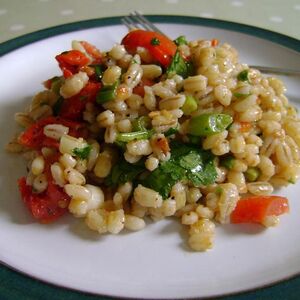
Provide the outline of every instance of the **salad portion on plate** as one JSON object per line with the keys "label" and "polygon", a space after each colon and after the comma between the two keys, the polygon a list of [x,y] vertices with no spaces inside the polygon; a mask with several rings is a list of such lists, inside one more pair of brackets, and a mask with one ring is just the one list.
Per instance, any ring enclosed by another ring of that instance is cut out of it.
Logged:
{"label": "salad portion on plate", "polygon": [[98,49],[87,41],[73,41],[71,49],[57,54],[55,58],[62,72],[44,81],[45,89],[34,96],[27,110],[16,114],[14,120],[23,127],[22,132],[6,146],[8,151],[22,154],[28,161],[28,174],[18,180],[18,187],[23,201],[35,219],[42,223],[54,222],[68,212],[82,219],[90,229],[102,234],[108,233],[117,234],[125,229],[133,231],[142,230],[146,225],[145,219],[157,221],[174,215],[186,227],[189,235],[188,244],[194,251],[203,251],[213,248],[216,224],[239,223],[257,223],[266,227],[277,226],[280,215],[289,211],[288,199],[279,195],[273,195],[274,188],[296,183],[299,172],[300,121],[296,111],[285,95],[285,86],[278,78],[268,77],[240,62],[237,50],[227,43],[216,39],[206,40],[201,39],[189,41],[183,35],[173,40],[154,32],[135,30],[129,33],[109,50]]}

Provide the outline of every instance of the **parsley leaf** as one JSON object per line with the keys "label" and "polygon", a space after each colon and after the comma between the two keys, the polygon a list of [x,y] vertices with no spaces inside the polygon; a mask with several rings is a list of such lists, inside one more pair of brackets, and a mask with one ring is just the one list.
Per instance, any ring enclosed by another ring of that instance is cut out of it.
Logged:
{"label": "parsley leaf", "polygon": [[240,81],[249,81],[248,74],[248,70],[244,70],[242,71],[237,75],[237,79]]}
{"label": "parsley leaf", "polygon": [[178,46],[183,45],[187,45],[187,42],[186,37],[182,35],[183,36],[180,36],[174,40],[174,43]]}
{"label": "parsley leaf", "polygon": [[118,185],[123,183],[130,182],[134,181],[139,174],[146,170],[144,166],[144,161],[142,160],[134,164],[129,163],[124,160],[120,160],[122,161],[118,161],[118,163],[114,165],[111,172],[105,180],[105,184],[108,186],[116,187]]}
{"label": "parsley leaf", "polygon": [[171,145],[171,157],[167,162],[162,162],[160,166],[148,175],[145,179],[141,181],[141,184],[154,190],[160,193],[164,199],[168,198],[171,189],[174,184],[181,180],[188,180],[192,182],[194,186],[207,185],[211,184],[216,181],[217,173],[214,164],[214,156],[209,151],[205,151],[192,145],[183,144],[178,142],[173,142]]}
{"label": "parsley leaf", "polygon": [[160,41],[157,37],[153,37],[155,38],[152,38],[150,42],[152,44],[150,45],[157,46],[155,45],[160,45]]}
{"label": "parsley leaf", "polygon": [[170,77],[176,74],[177,74],[183,77],[184,78],[186,78],[193,73],[193,67],[192,63],[188,62],[186,62],[180,54],[181,53],[177,50],[169,66],[166,71],[166,72],[169,78]]}
{"label": "parsley leaf", "polygon": [[81,160],[82,158],[82,160],[87,158],[88,157],[91,150],[91,146],[89,145],[84,146],[86,147],[80,148],[74,148],[72,152],[73,152],[73,154],[80,158]]}

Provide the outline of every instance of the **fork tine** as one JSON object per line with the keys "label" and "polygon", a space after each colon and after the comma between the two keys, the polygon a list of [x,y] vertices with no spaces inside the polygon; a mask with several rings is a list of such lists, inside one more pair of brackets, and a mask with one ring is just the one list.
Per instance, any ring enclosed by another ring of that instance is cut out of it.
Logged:
{"label": "fork tine", "polygon": [[139,26],[139,24],[134,21],[131,17],[127,16],[123,17],[125,18],[121,18],[123,19],[121,20],[124,25],[130,30],[136,29],[137,28],[141,28],[141,29],[144,27]]}
{"label": "fork tine", "polygon": [[151,30],[159,33],[163,35],[166,35],[158,29],[153,23],[148,20],[141,14],[137,11],[135,11],[129,15],[131,15],[133,17],[147,30]]}

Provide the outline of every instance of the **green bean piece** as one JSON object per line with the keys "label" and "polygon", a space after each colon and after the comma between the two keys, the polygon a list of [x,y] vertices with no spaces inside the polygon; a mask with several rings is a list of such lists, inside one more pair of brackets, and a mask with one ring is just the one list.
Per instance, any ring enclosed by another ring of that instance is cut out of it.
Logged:
{"label": "green bean piece", "polygon": [[261,173],[259,169],[255,167],[250,167],[246,170],[245,174],[246,180],[249,182],[253,182],[257,180]]}
{"label": "green bean piece", "polygon": [[221,114],[207,113],[191,118],[191,119],[189,123],[188,131],[191,135],[200,136],[209,136],[223,131],[231,124],[233,120],[231,116],[226,114]]}
{"label": "green bean piece", "polygon": [[184,104],[181,109],[182,109],[182,110],[185,116],[186,115],[190,115],[193,111],[197,110],[197,103],[196,99],[192,96],[188,96],[190,95],[186,96],[186,99]]}

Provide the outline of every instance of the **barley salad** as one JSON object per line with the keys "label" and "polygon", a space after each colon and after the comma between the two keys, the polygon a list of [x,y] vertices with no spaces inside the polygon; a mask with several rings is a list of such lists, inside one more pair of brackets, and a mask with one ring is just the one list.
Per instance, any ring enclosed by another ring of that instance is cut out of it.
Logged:
{"label": "barley salad", "polygon": [[238,62],[238,52],[228,43],[219,43],[218,39],[187,41],[183,35],[173,41],[155,32],[135,30],[130,32],[107,52],[102,51],[85,41],[73,41],[71,50],[63,52],[55,57],[63,74],[44,81],[45,90],[35,95],[26,111],[15,114],[15,121],[23,127],[22,132],[7,145],[7,151],[22,154],[28,162],[28,175],[18,180],[21,198],[35,219],[42,223],[53,222],[68,212],[83,219],[89,228],[103,234],[108,233],[117,234],[124,229],[135,231],[143,229],[149,220],[158,221],[166,217],[176,216],[187,228],[189,247],[196,251],[204,251],[213,247],[216,224],[237,223],[257,223],[268,228],[279,223],[279,215],[289,211],[288,199],[272,194],[274,188],[294,184],[298,178],[299,168],[300,122],[295,108],[289,104],[283,83],[277,78],[263,76],[259,71]]}

